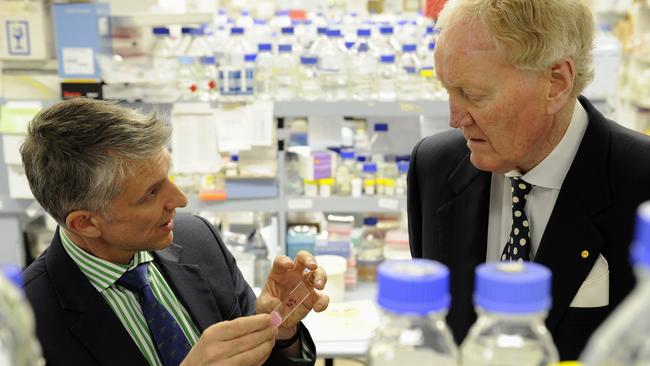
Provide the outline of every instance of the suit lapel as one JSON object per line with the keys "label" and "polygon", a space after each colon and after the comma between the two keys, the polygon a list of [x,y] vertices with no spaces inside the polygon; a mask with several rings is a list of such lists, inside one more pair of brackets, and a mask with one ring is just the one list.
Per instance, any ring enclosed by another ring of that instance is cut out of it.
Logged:
{"label": "suit lapel", "polygon": [[441,261],[448,266],[450,271],[451,307],[448,316],[448,322],[451,326],[457,342],[460,342],[475,319],[472,300],[474,284],[474,271],[476,266],[485,261],[491,173],[478,171],[471,163],[468,154],[451,175],[449,179],[450,187],[456,196],[438,209],[439,230],[439,240],[441,247]]}
{"label": "suit lapel", "polygon": [[201,267],[197,264],[186,264],[181,262],[182,246],[173,243],[167,249],[153,253],[157,258],[156,263],[161,270],[173,291],[186,308],[198,328],[201,332],[211,325],[223,320],[214,296],[207,280],[203,277]]}
{"label": "suit lapel", "polygon": [[604,239],[594,222],[594,216],[606,209],[610,204],[607,165],[611,133],[604,122],[604,117],[585,99],[581,97],[580,101],[588,112],[589,123],[575,158],[565,179],[534,260],[549,267],[553,274],[553,307],[547,319],[547,327],[553,331],[558,324],[596,260],[604,243]]}
{"label": "suit lapel", "polygon": [[48,273],[61,308],[71,317],[71,334],[102,364],[146,364],[146,360],[120,321],[110,308],[99,292],[93,287],[64,249],[59,238],[58,229],[48,250],[47,263]]}

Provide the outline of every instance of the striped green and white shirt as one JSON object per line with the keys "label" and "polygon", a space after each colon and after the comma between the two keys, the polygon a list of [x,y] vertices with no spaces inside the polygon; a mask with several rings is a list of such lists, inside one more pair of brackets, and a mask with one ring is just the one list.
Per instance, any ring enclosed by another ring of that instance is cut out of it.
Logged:
{"label": "striped green and white shirt", "polygon": [[[81,249],[68,238],[63,230],[59,230],[61,240],[64,248],[82,272],[107,302],[128,332],[150,365],[155,366],[162,366],[162,364],[153,341],[136,295],[125,288],[115,283],[125,272],[145,262],[153,262],[153,256],[147,252],[138,252],[131,260],[129,264],[117,264],[106,261],[91,255]],[[148,276],[147,276],[156,299],[167,308],[177,321],[192,347],[197,341],[200,333],[191,319],[188,312],[176,297],[155,265],[148,265]]]}

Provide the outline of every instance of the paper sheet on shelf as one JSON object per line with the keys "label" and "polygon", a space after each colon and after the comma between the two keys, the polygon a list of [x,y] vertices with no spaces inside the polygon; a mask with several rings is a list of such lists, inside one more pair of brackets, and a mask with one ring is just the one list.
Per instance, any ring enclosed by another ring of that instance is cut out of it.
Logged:
{"label": "paper sheet on shelf", "polygon": [[25,139],[25,135],[2,135],[3,155],[5,164],[22,165],[22,160],[19,149]]}
{"label": "paper sheet on shelf", "polygon": [[247,107],[247,113],[251,127],[250,144],[258,146],[271,146],[273,142],[273,125],[274,121],[273,112],[273,102],[269,101],[260,101],[252,104]]}
{"label": "paper sheet on shelf", "polygon": [[379,322],[379,317],[376,305],[373,300],[356,300],[358,301],[334,302],[329,304],[328,309],[320,313],[311,312],[304,321],[317,345],[324,342],[334,342],[342,344],[350,342],[366,342],[371,339]]}
{"label": "paper sheet on shelf", "polygon": [[342,138],[341,131],[344,120],[342,116],[310,116],[308,122],[308,126],[309,146],[314,150],[324,150],[329,146],[340,146]]}
{"label": "paper sheet on shelf", "polygon": [[252,126],[250,122],[249,112],[249,108],[239,108],[231,110],[216,110],[215,115],[217,126],[217,144],[220,152],[231,152],[243,150],[249,150],[251,146]]}
{"label": "paper sheet on shelf", "polygon": [[176,173],[201,173],[216,172],[222,167],[222,162],[217,147],[217,131],[215,117],[213,113],[199,114],[180,114],[176,113],[172,115],[172,124],[173,128],[172,139],[172,148],[173,170]]}
{"label": "paper sheet on shelf", "polygon": [[18,199],[34,199],[33,195],[29,187],[29,184],[26,175],[22,166],[8,165],[7,167],[7,171],[9,187],[9,194],[11,198]]}

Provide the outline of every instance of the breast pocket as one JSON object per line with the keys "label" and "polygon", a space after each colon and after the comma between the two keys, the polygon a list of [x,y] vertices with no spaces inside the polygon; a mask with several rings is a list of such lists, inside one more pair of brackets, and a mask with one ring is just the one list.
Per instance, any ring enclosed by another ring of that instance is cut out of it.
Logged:
{"label": "breast pocket", "polygon": [[571,302],[570,307],[575,308],[594,308],[603,307],[609,305],[609,270],[607,260],[601,255],[599,255],[590,272]]}

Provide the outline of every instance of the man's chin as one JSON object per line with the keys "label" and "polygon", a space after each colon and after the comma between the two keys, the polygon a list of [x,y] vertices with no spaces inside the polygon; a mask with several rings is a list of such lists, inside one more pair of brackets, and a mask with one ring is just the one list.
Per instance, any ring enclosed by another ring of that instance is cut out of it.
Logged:
{"label": "man's chin", "polygon": [[504,174],[512,170],[507,168],[502,162],[496,161],[492,159],[486,158],[480,155],[471,152],[470,157],[470,161],[474,167],[482,171]]}

